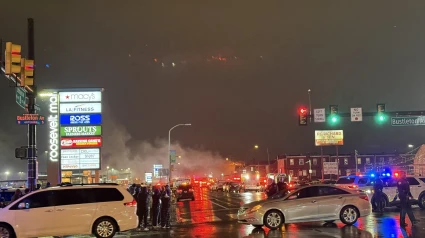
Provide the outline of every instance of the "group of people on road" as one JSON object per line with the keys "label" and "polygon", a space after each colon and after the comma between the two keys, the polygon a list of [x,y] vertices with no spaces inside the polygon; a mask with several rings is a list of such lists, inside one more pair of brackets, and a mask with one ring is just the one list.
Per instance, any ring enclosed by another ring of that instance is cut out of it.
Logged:
{"label": "group of people on road", "polygon": [[279,181],[277,184],[275,181],[271,181],[273,182],[267,187],[265,191],[269,199],[275,199],[280,198],[287,194],[287,193],[289,190],[288,184],[285,182]]}
{"label": "group of people on road", "polygon": [[158,186],[149,187],[144,185],[138,185],[134,184],[129,187],[129,191],[133,196],[137,203],[137,214],[139,221],[139,226],[138,230],[149,231],[148,224],[148,218],[150,218],[152,229],[159,228],[170,228],[170,213],[171,199],[172,193],[169,185],[163,186],[162,187]]}

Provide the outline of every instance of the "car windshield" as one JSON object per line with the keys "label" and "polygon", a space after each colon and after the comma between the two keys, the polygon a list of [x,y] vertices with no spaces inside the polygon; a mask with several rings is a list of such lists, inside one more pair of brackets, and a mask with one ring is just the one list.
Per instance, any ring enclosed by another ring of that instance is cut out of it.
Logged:
{"label": "car windshield", "polygon": [[353,184],[355,181],[355,177],[341,177],[341,179],[340,177],[336,183],[337,184]]}

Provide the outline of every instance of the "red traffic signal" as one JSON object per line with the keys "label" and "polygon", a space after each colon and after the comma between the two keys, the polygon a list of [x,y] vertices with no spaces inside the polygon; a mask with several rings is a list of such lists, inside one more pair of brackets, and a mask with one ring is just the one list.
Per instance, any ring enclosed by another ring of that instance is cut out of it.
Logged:
{"label": "red traffic signal", "polygon": [[299,113],[299,125],[305,125],[303,126],[307,125],[307,109],[303,107],[301,109],[300,107],[298,111]]}

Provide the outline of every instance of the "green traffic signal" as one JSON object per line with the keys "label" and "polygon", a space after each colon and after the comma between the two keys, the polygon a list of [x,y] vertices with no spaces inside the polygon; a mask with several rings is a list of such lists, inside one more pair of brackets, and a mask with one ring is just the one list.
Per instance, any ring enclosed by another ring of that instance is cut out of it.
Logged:
{"label": "green traffic signal", "polygon": [[377,114],[375,118],[375,121],[380,124],[385,123],[387,120],[387,116],[383,113],[381,112]]}
{"label": "green traffic signal", "polygon": [[332,116],[332,120],[331,118],[332,122],[337,122],[337,118],[334,116],[333,118]]}

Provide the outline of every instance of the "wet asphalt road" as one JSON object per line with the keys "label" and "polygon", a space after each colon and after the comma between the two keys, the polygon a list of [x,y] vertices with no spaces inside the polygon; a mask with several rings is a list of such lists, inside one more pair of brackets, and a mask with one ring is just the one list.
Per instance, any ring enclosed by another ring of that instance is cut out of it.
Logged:
{"label": "wet asphalt road", "polygon": [[395,209],[387,209],[383,215],[378,214],[374,214],[368,217],[362,218],[353,226],[346,226],[340,222],[336,222],[331,224],[317,223],[305,223],[284,225],[281,230],[256,229],[249,225],[238,224],[236,217],[237,210],[241,202],[249,202],[264,199],[265,195],[261,193],[250,192],[238,194],[230,194],[219,192],[211,192],[204,188],[196,193],[195,201],[182,201],[177,204],[178,223],[168,230],[160,229],[158,231],[140,232],[133,231],[120,234],[115,237],[150,237],[154,238],[177,237],[187,237],[206,238],[210,237],[229,238],[246,238],[285,237],[300,237],[304,238],[313,237],[317,238],[338,237],[346,238],[357,237],[365,238],[374,237],[392,238],[405,237],[425,238],[425,210],[422,210],[417,207],[413,208],[416,218],[421,221],[413,228],[408,220],[409,226],[405,229],[400,229],[399,224],[399,212]]}

